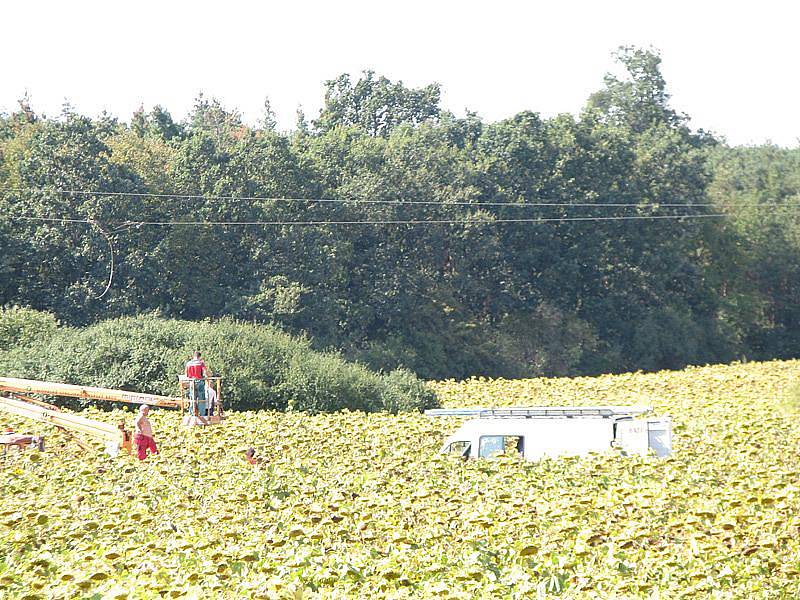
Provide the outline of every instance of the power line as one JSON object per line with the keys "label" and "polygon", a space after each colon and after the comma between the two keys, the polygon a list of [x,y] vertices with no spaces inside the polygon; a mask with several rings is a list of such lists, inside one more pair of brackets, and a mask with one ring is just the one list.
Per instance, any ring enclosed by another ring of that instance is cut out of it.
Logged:
{"label": "power line", "polygon": [[11,220],[21,220],[43,222],[55,222],[65,224],[84,224],[92,226],[95,229],[104,237],[108,245],[109,251],[109,276],[108,281],[104,289],[101,294],[93,298],[97,300],[102,299],[110,289],[113,281],[115,268],[115,252],[111,234],[104,229],[95,219],[81,219],[54,217],[44,217],[16,216],[12,215],[8,217]]}
{"label": "power line", "polygon": [[109,278],[105,288],[100,295],[95,297],[95,299],[102,299],[110,289],[113,281],[115,264],[114,247],[112,240],[111,235],[94,220],[89,220],[89,222],[106,240],[108,244],[110,256],[109,263]]}
{"label": "power line", "polygon": [[457,220],[453,219],[441,220],[421,220],[417,219],[401,220],[327,221],[128,221],[114,228],[109,233],[94,220],[54,217],[40,217],[25,215],[9,215],[8,219],[35,222],[45,222],[65,224],[87,224],[98,230],[108,242],[110,255],[109,278],[104,291],[94,299],[101,299],[111,289],[114,273],[114,248],[111,235],[133,227],[152,226],[232,227],[251,226],[315,226],[326,227],[330,226],[387,225],[407,225],[411,226],[426,225],[486,225],[516,223],[534,224],[564,222],[579,222],[651,220],[718,218],[731,217],[726,214],[693,214],[689,215],[638,215],[595,217],[577,217],[547,218]]}
{"label": "power line", "polygon": [[570,202],[524,202],[494,201],[482,202],[427,200],[393,200],[283,197],[214,195],[131,192],[107,192],[95,190],[79,190],[59,188],[36,188],[0,187],[3,191],[18,192],[45,192],[81,196],[134,197],[191,200],[261,201],[274,202],[365,205],[396,205],[459,206],[466,206],[475,208],[488,207],[530,208],[537,207],[618,208],[638,208],[654,206],[672,208],[692,208],[734,206],[755,206],[764,207],[787,206],[800,206],[796,204],[774,202],[770,203],[751,202],[747,203],[600,203],[584,202],[580,203]]}
{"label": "power line", "polygon": [[277,226],[290,225],[313,226],[340,225],[417,225],[440,224],[489,225],[499,223],[538,223],[553,222],[631,220],[715,217],[724,217],[729,215],[716,214],[718,215],[667,215],[633,216],[591,217],[537,218],[515,219],[479,219],[475,220],[457,219],[423,219],[369,220],[333,221],[244,221],[240,222],[220,221],[152,221],[132,222],[133,226]]}
{"label": "power line", "polygon": [[[262,221],[128,221],[116,226],[114,232],[133,227],[152,226],[193,226],[197,227],[214,226],[224,227],[253,226],[318,226],[357,225],[486,225],[516,223],[527,223],[532,224],[566,222],[622,221],[645,220],[668,220],[710,218],[730,218],[729,214],[686,214],[682,215],[646,215],[562,217],[508,219],[477,219],[473,220],[461,219],[350,220]],[[93,224],[94,221],[53,217],[11,216],[6,217],[11,220]]]}
{"label": "power line", "polygon": [[10,220],[21,220],[32,221],[49,222],[72,223],[92,224],[92,221],[85,219],[80,219],[56,217],[41,217],[8,215],[10,216],[6,217]]}

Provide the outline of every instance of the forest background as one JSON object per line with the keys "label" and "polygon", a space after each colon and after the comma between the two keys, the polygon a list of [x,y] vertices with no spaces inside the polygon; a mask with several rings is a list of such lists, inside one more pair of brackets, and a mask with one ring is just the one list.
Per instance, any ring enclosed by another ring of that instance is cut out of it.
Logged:
{"label": "forest background", "polygon": [[[136,112],[130,122],[82,116],[67,106],[57,118],[36,114],[26,99],[15,113],[0,115],[0,305],[21,305],[51,312],[67,325],[84,325],[115,317],[144,314],[194,321],[224,317],[267,324],[308,337],[311,344],[386,371],[405,365],[424,378],[561,375],[670,368],[735,360],[797,357],[800,306],[800,147],[732,147],[708,132],[690,130],[687,116],[673,111],[655,52],[625,47],[617,54],[627,76],[606,76],[604,87],[588,98],[582,113],[546,119],[531,111],[491,124],[472,113],[461,119],[441,109],[438,84],[412,89],[370,72],[326,81],[324,109],[310,122],[300,112],[293,132],[279,132],[267,100],[262,122],[253,127],[215,100],[199,97],[190,116],[178,123],[163,106]],[[382,222],[377,224],[302,225],[321,221]],[[114,250],[112,285],[105,291]]]}

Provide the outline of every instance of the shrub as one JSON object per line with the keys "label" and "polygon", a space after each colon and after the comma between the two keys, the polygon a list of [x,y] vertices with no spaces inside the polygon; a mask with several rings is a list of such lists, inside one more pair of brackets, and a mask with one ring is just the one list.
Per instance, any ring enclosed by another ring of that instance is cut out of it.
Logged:
{"label": "shrub", "polygon": [[324,353],[319,354],[297,353],[293,358],[283,383],[289,409],[310,412],[330,412],[346,408],[352,410],[382,410],[381,393],[384,385],[378,375],[359,364],[346,362],[336,355]]}
{"label": "shrub", "polygon": [[349,363],[337,354],[312,351],[308,339],[293,337],[269,326],[242,323],[229,319],[199,322],[167,320],[149,315],[108,320],[82,329],[58,328],[46,339],[0,352],[0,374],[169,395],[177,394],[177,377],[193,350],[200,349],[214,375],[222,375],[225,408],[237,410],[266,409],[326,412],[344,409],[370,411],[400,411],[419,410],[436,404],[435,394],[410,372],[394,372],[387,375],[378,374],[357,363]]}
{"label": "shrub", "polygon": [[27,346],[38,342],[47,341],[58,329],[58,321],[52,314],[18,306],[0,307],[0,349],[7,349],[19,346]]}
{"label": "shrub", "polygon": [[392,413],[416,410],[423,410],[439,406],[435,392],[411,372],[405,369],[396,369],[383,377],[384,385],[382,389],[382,403],[384,410]]}

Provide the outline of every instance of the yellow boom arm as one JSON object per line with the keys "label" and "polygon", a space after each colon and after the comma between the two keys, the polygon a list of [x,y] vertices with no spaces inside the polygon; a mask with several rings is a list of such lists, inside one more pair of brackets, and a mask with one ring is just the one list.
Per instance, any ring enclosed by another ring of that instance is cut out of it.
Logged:
{"label": "yellow boom arm", "polygon": [[169,408],[181,408],[181,402],[179,398],[95,387],[66,384],[32,380],[0,377],[0,392],[6,392],[26,394],[35,393],[96,400],[141,404]]}
{"label": "yellow boom arm", "polygon": [[19,416],[35,420],[69,430],[101,438],[109,442],[113,442],[120,446],[123,444],[123,432],[118,427],[72,414],[49,409],[20,400],[0,396],[0,410]]}

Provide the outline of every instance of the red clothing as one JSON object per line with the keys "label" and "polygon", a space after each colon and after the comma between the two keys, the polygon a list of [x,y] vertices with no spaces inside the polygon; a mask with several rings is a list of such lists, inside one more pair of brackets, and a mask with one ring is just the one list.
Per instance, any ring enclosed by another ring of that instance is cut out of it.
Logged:
{"label": "red clothing", "polygon": [[139,460],[144,460],[147,455],[147,451],[149,450],[151,454],[157,454],[159,453],[154,440],[152,437],[145,436],[141,434],[136,434],[134,437],[134,442],[137,449],[137,455]]}
{"label": "red clothing", "polygon": [[186,363],[185,372],[186,376],[193,379],[201,379],[205,376],[206,370],[206,365],[202,359],[192,359]]}

